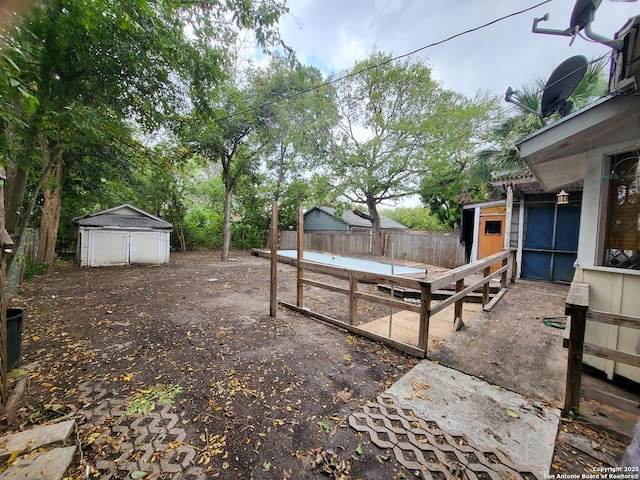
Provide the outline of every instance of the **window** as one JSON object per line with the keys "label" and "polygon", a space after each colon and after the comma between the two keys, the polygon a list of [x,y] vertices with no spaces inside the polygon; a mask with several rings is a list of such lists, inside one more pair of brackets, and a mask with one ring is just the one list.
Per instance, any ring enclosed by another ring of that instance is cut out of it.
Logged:
{"label": "window", "polygon": [[500,235],[501,233],[501,229],[502,221],[498,220],[499,221],[491,221],[487,220],[485,223],[485,232],[483,233],[490,235]]}
{"label": "window", "polygon": [[604,259],[605,266],[626,269],[640,270],[640,158],[636,152],[628,153],[614,156],[611,162],[612,166],[610,174],[604,179],[609,181],[609,192]]}

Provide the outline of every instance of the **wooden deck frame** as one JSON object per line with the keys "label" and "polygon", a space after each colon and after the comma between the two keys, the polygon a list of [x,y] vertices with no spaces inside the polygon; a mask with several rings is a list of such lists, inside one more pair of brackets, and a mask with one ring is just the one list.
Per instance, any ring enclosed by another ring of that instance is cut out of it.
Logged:
{"label": "wooden deck frame", "polygon": [[[310,317],[325,321],[367,338],[382,342],[407,353],[423,358],[427,356],[430,317],[449,305],[455,304],[452,326],[461,315],[463,303],[468,294],[479,289],[483,292],[483,307],[488,301],[489,282],[495,278],[500,278],[502,288],[506,289],[509,271],[513,282],[513,255],[511,251],[505,250],[480,260],[451,270],[441,275],[423,279],[356,271],[345,268],[303,260],[304,234],[302,209],[298,209],[298,251],[295,263],[297,275],[295,305],[285,302],[278,302],[283,306]],[[417,346],[397,341],[390,338],[367,331],[357,326],[358,308],[360,301],[365,301],[419,313],[419,326]],[[304,307],[304,286],[310,286],[346,295],[349,303],[349,319],[348,323],[327,316]],[[358,290],[359,283],[382,284],[420,291],[420,304],[416,305],[403,302],[390,297],[389,295],[365,293]],[[348,288],[306,278],[304,271],[328,275],[348,281]],[[432,292],[454,284],[456,288],[455,294],[436,305],[431,306]],[[467,286],[465,281],[478,274],[482,275],[481,279]],[[500,262],[501,267],[491,274],[491,266]],[[272,250],[271,260],[272,265],[277,261]],[[277,281],[277,277],[272,274],[271,281]],[[277,225],[271,227],[277,229]]]}
{"label": "wooden deck frame", "polygon": [[[461,314],[464,300],[470,292],[487,288],[490,281],[495,278],[501,278],[501,283],[506,287],[508,273],[513,264],[511,251],[505,250],[484,259],[459,267],[439,276],[422,279],[357,271],[344,268],[304,260],[297,262],[297,300],[296,305],[281,301],[279,304],[302,314],[325,321],[367,338],[382,342],[407,353],[423,358],[427,356],[430,317],[451,304],[455,305],[452,326]],[[416,313],[420,316],[417,346],[397,341],[387,337],[369,332],[357,326],[359,301],[366,301]],[[326,316],[319,312],[312,311],[304,306],[304,286],[311,286],[346,295],[349,302],[349,323]],[[390,298],[386,293],[379,295],[358,291],[359,283],[382,284],[417,290],[421,292],[420,305],[407,303]],[[306,272],[320,273],[348,281],[348,288],[329,283],[312,280],[306,277]],[[435,305],[431,305],[431,292],[456,284],[456,292],[448,298]],[[464,281],[477,274],[487,275],[467,286]],[[488,273],[492,264],[501,263],[501,267],[493,273]]]}

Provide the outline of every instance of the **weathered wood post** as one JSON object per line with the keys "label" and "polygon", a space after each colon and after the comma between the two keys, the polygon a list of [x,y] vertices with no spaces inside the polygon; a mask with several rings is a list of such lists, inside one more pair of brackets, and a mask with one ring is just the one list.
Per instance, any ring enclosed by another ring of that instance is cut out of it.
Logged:
{"label": "weathered wood post", "polygon": [[[464,327],[464,324],[462,316],[464,300],[462,297],[461,299],[456,301],[454,305],[454,331],[458,331]],[[456,293],[457,293],[463,290],[465,286],[464,278],[456,281]]]}
{"label": "weathered wood post", "polygon": [[271,253],[270,276],[270,317],[276,317],[277,313],[277,266],[278,236],[278,204],[275,200],[272,204],[271,233]]}
{"label": "weathered wood post", "polygon": [[355,325],[357,320],[358,301],[357,296],[358,285],[358,281],[352,271],[349,278],[349,321],[351,325]]}
{"label": "weathered wood post", "polygon": [[298,206],[297,213],[297,263],[296,267],[297,273],[297,289],[296,304],[298,308],[303,308],[303,270],[302,266],[304,247],[304,222],[303,209]]}
{"label": "weathered wood post", "polygon": [[572,282],[566,302],[565,314],[570,315],[570,334],[568,352],[568,359],[564,409],[565,413],[572,411],[579,415],[581,390],[582,363],[586,320],[586,314],[589,307],[589,284],[584,283]]}
{"label": "weathered wood post", "polygon": [[515,283],[516,278],[517,274],[517,250],[510,250],[509,265],[510,263],[510,283]]}
{"label": "weathered wood post", "polygon": [[[501,277],[501,288],[507,288],[508,272],[508,268],[502,272]],[[502,267],[508,266],[509,262],[509,257],[508,257],[502,260]]]}
{"label": "weathered wood post", "polygon": [[429,313],[431,297],[431,284],[421,282],[421,295],[420,314],[418,340],[418,346],[420,350],[424,352],[426,358],[428,351],[429,317]]}
{"label": "weathered wood post", "polygon": [[[482,306],[484,307],[489,301],[490,286],[490,282],[488,282],[483,285],[482,300]],[[483,271],[483,275],[485,278],[490,275],[491,271],[491,267],[486,267]]]}

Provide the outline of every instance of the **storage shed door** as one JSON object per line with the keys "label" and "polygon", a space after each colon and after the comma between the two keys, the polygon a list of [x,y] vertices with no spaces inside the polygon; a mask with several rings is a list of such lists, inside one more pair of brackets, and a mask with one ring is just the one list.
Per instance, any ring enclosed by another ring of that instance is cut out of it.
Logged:
{"label": "storage shed door", "polygon": [[154,264],[162,261],[162,256],[159,250],[162,244],[162,233],[148,231],[150,232],[131,232],[129,240],[129,262],[131,263]]}
{"label": "storage shed door", "polygon": [[126,232],[101,230],[91,232],[89,247],[89,266],[111,265],[126,264],[128,260],[127,250],[128,236]]}

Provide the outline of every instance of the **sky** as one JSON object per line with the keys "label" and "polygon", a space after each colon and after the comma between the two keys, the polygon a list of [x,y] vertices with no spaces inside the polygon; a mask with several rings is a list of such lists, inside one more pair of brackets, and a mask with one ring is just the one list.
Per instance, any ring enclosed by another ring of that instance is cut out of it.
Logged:
{"label": "sky", "polygon": [[[302,63],[314,65],[327,74],[350,68],[357,60],[364,59],[374,50],[400,55],[515,12],[539,4],[540,0],[288,0],[289,13],[280,20],[280,31],[284,41],[296,51]],[[579,38],[569,47],[570,38],[531,33],[533,19],[549,13],[549,21],[539,23],[541,28],[567,29],[574,4],[573,0],[553,0],[532,10],[420,52],[412,57],[424,60],[431,66],[433,75],[444,87],[470,96],[487,91],[502,97],[509,86],[516,89],[539,78],[546,79],[561,62],[574,55],[583,55],[591,60],[611,51],[608,47]],[[593,31],[611,39],[631,16],[640,15],[640,3],[625,3],[603,0],[592,24]]]}

